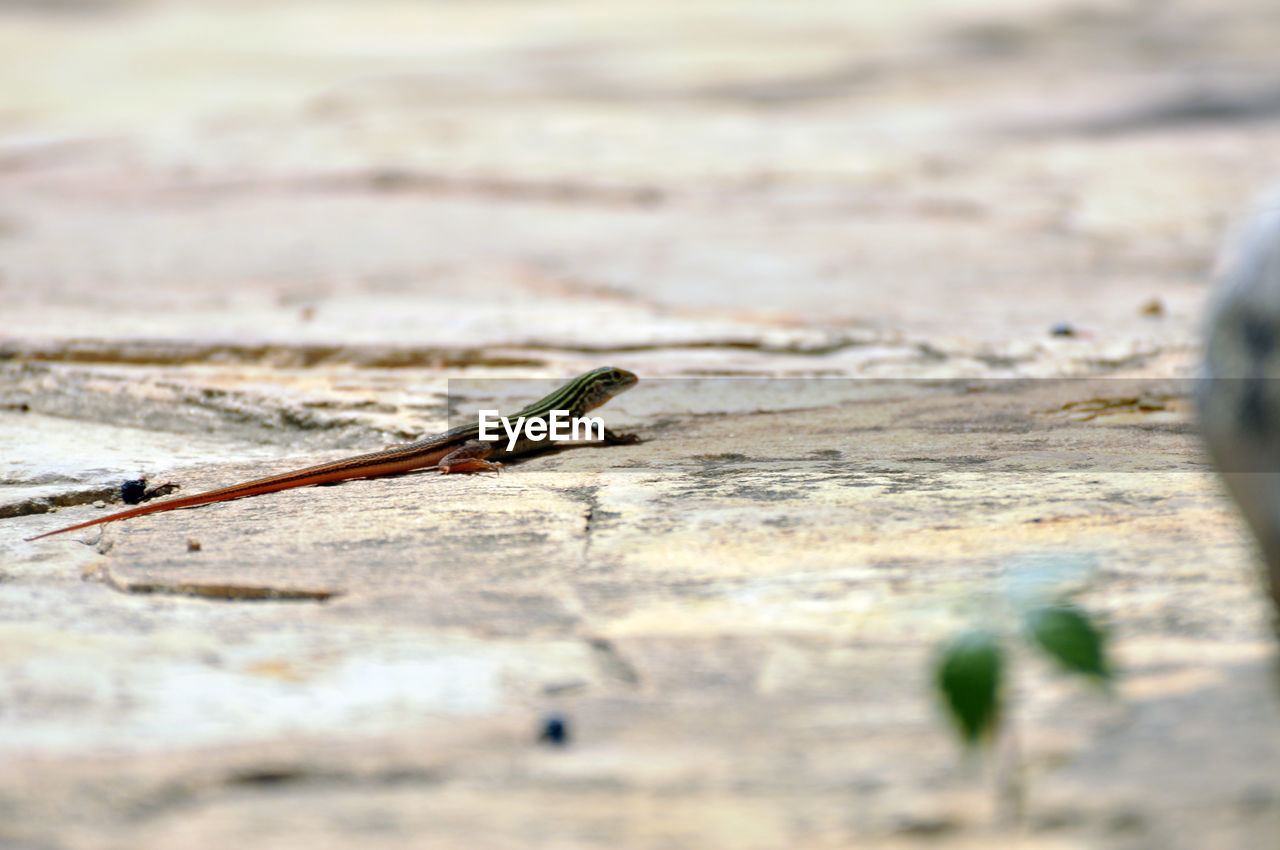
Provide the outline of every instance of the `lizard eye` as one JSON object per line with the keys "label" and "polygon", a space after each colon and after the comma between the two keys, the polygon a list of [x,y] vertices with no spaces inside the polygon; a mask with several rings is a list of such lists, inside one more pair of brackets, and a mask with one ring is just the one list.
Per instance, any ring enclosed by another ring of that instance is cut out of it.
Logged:
{"label": "lizard eye", "polygon": [[636,383],[638,378],[629,371],[616,367],[610,367],[608,374],[609,383],[618,387],[628,387]]}

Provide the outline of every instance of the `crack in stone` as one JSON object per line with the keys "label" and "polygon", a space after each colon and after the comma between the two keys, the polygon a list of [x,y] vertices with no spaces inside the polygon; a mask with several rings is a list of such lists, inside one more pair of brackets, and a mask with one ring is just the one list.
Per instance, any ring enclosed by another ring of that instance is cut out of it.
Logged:
{"label": "crack in stone", "polygon": [[259,179],[209,181],[198,185],[160,186],[159,192],[175,194],[224,195],[249,191],[280,190],[299,192],[373,192],[456,196],[542,202],[589,204],[630,207],[649,207],[668,201],[670,190],[655,185],[632,183],[596,183],[567,179],[520,179],[497,177],[460,176],[437,172],[399,168],[351,169],[344,173]]}
{"label": "crack in stone", "polygon": [[273,788],[308,786],[366,788],[386,787],[406,785],[437,785],[447,777],[443,770],[413,766],[391,767],[370,771],[277,763],[237,768],[217,776],[170,781],[126,809],[133,820],[149,819],[210,800],[220,794],[246,788],[261,792]]}
{"label": "crack in stone", "polygon": [[269,365],[279,368],[310,368],[335,365],[348,365],[363,368],[457,368],[470,367],[509,368],[519,367],[540,368],[546,364],[542,359],[505,355],[490,355],[483,349],[404,345],[279,343],[246,344],[227,341],[196,342],[183,340],[74,338],[68,339],[32,339],[11,338],[0,341],[0,361],[31,361],[68,363],[173,366],[209,363],[221,365]]}
{"label": "crack in stone", "polygon": [[0,519],[48,513],[60,508],[78,506],[101,501],[110,503],[118,501],[120,487],[112,485],[26,499],[8,504],[0,504]]}
{"label": "crack in stone", "polygon": [[283,588],[266,585],[248,585],[219,582],[177,581],[144,581],[121,579],[108,567],[104,566],[85,575],[86,579],[97,577],[104,585],[120,592],[131,594],[154,594],[184,596],[230,602],[261,601],[306,601],[325,602],[346,592],[340,588]]}
{"label": "crack in stone", "polygon": [[364,774],[353,771],[324,769],[303,765],[279,765],[254,767],[234,771],[223,779],[221,783],[224,787],[248,786],[267,787],[308,784],[368,786],[411,784],[438,784],[443,778],[441,772],[429,769],[411,768],[391,768]]}
{"label": "crack in stone", "polygon": [[[418,434],[417,430],[391,429],[370,421],[368,398],[344,405],[335,402],[282,399],[277,395],[204,387],[162,377],[117,374],[113,369],[82,368],[25,363],[15,369],[0,369],[0,392],[18,400],[12,405],[40,415],[175,433],[211,433],[258,442],[297,445],[299,436],[317,437],[316,448],[337,448],[344,444],[369,440],[402,439]],[[373,406],[374,414],[387,413]]]}
{"label": "crack in stone", "polygon": [[[991,368],[1011,369],[1036,360],[1034,356],[1015,356],[989,350],[971,352],[945,351],[926,341],[912,341],[870,332],[844,333],[811,338],[771,339],[747,337],[699,337],[601,344],[533,339],[485,347],[452,347],[363,343],[329,344],[277,342],[256,344],[227,341],[74,338],[66,339],[34,339],[12,338],[0,340],[0,361],[158,366],[213,365],[264,365],[276,368],[307,369],[338,365],[374,369],[547,368],[546,354],[560,353],[594,355],[633,354],[687,350],[742,351],[773,355],[823,357],[853,349],[879,345],[900,348],[930,362],[966,356]],[[1090,358],[1084,362],[1095,371],[1110,372],[1143,366],[1164,349],[1155,348],[1116,358]]]}
{"label": "crack in stone", "polygon": [[587,642],[602,672],[611,679],[622,683],[630,687],[636,687],[641,683],[641,677],[635,668],[609,639],[597,636],[587,638]]}
{"label": "crack in stone", "polygon": [[[152,339],[103,339],[95,338],[39,339],[10,338],[0,341],[0,361],[169,366],[197,364],[268,365],[275,367],[301,369],[338,365],[382,369],[409,368],[455,369],[460,368],[544,368],[548,363],[540,357],[490,353],[490,349],[386,344],[238,343],[230,341],[195,341]],[[849,349],[885,343],[873,335],[843,335],[818,341],[795,340],[778,342],[749,338],[691,338],[648,342],[599,344],[532,340],[501,346],[504,351],[557,352],[589,354],[618,354],[668,351],[673,349],[754,351],[759,353],[823,356]]]}
{"label": "crack in stone", "polygon": [[580,568],[583,572],[589,567],[593,528],[595,521],[595,515],[598,508],[598,488],[583,488],[582,493],[585,497],[587,505],[584,517],[583,534],[584,538],[580,563]]}
{"label": "crack in stone", "polygon": [[527,341],[514,347],[518,349],[541,351],[556,351],[587,354],[615,354],[657,352],[676,350],[731,350],[750,351],[768,354],[783,354],[821,357],[853,348],[865,347],[883,343],[872,337],[856,337],[848,336],[822,342],[808,342],[798,341],[775,343],[758,339],[740,338],[668,340],[656,343],[612,344],[599,345]]}

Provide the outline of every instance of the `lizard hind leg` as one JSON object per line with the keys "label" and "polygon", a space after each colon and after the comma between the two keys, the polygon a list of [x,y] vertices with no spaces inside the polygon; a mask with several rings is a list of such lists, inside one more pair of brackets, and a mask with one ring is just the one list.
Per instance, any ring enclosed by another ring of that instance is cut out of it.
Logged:
{"label": "lizard hind leg", "polygon": [[504,466],[501,462],[484,460],[479,458],[463,458],[449,462],[442,462],[437,466],[442,474],[476,473],[488,471],[501,472]]}
{"label": "lizard hind leg", "polygon": [[475,473],[487,471],[500,471],[503,465],[499,462],[486,460],[493,450],[492,445],[486,442],[472,440],[451,452],[439,461],[437,465],[442,474]]}

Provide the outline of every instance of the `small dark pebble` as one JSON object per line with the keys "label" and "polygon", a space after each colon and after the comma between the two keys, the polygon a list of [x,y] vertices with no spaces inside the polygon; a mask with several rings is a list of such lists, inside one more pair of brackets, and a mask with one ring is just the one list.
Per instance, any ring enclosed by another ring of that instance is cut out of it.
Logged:
{"label": "small dark pebble", "polygon": [[197,552],[201,551],[202,546],[200,542],[193,538],[186,540],[187,552]]}
{"label": "small dark pebble", "polygon": [[126,504],[133,505],[141,503],[144,499],[146,492],[146,479],[136,479],[134,480],[127,480],[122,484],[120,492],[122,501]]}
{"label": "small dark pebble", "polygon": [[543,720],[538,740],[542,743],[555,746],[564,746],[568,744],[570,738],[567,720],[560,715],[550,715]]}
{"label": "small dark pebble", "polygon": [[1051,335],[1065,337],[1075,337],[1077,332],[1071,324],[1065,322],[1061,322],[1054,325],[1050,331]]}

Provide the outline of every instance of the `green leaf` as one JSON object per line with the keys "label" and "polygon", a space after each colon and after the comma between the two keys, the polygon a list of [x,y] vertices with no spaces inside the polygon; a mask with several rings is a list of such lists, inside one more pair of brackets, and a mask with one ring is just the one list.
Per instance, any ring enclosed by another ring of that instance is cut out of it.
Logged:
{"label": "green leaf", "polygon": [[955,721],[966,744],[973,744],[994,729],[999,719],[1000,707],[1000,687],[1003,670],[1003,650],[993,635],[985,631],[975,630],[961,634],[950,642],[941,652],[937,668],[937,683],[946,705]]}
{"label": "green leaf", "polygon": [[1033,610],[1027,614],[1027,628],[1036,643],[1067,670],[1105,680],[1110,679],[1111,675],[1105,652],[1105,639],[1103,633],[1084,613],[1073,607],[1059,606],[1050,606]]}

